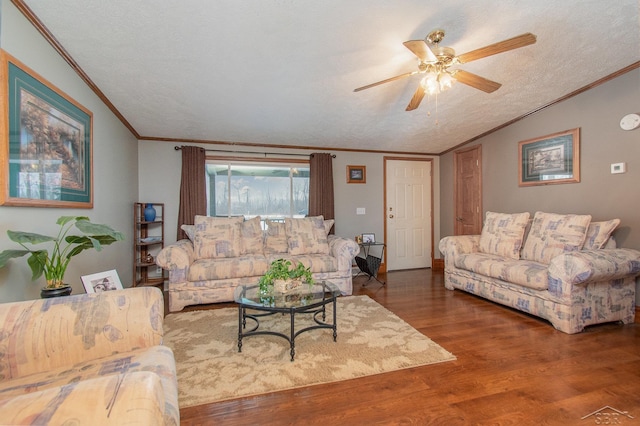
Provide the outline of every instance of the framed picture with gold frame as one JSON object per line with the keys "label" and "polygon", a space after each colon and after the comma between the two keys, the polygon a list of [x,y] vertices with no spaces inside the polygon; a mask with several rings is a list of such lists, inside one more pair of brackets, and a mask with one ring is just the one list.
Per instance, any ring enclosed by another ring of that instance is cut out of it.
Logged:
{"label": "framed picture with gold frame", "polygon": [[519,142],[518,156],[519,166],[519,186],[529,186],[580,182],[579,127],[545,136]]}
{"label": "framed picture with gold frame", "polygon": [[93,208],[92,143],[92,113],[38,74],[4,51],[0,51],[0,80],[3,86],[0,90],[2,122],[6,123],[0,135],[0,205],[11,206],[83,208]]}
{"label": "framed picture with gold frame", "polygon": [[347,183],[362,183],[362,184],[366,183],[366,166],[362,165],[347,165]]}

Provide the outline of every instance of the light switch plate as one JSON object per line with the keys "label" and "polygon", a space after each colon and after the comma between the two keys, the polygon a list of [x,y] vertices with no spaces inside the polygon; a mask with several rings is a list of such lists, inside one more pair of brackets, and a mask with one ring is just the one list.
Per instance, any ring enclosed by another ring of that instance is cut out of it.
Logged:
{"label": "light switch plate", "polygon": [[625,173],[626,171],[626,163],[622,162],[623,163],[612,163],[611,166],[611,174],[616,174]]}
{"label": "light switch plate", "polygon": [[356,210],[356,214],[359,215],[365,215],[366,213],[366,209],[364,208],[357,208]]}

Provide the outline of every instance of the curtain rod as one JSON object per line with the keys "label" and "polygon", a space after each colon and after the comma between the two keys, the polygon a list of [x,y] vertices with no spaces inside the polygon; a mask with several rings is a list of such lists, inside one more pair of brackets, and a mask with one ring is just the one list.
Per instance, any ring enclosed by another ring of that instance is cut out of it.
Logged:
{"label": "curtain rod", "polygon": [[[266,152],[244,151],[221,150],[213,149],[209,149],[201,148],[206,152],[222,152],[229,153],[252,154],[262,154],[266,157],[268,155],[272,155],[295,156],[311,157],[314,154],[305,154],[283,153]],[[175,146],[173,149],[177,151],[182,149],[182,146]],[[331,154],[331,158],[336,158],[336,154]]]}

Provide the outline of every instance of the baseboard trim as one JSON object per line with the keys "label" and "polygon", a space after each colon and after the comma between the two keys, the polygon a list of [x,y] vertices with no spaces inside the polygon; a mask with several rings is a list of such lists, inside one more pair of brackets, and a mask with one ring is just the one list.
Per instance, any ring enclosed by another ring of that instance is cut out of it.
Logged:
{"label": "baseboard trim", "polygon": [[443,271],[444,269],[444,259],[433,259],[432,264],[432,270],[435,271]]}

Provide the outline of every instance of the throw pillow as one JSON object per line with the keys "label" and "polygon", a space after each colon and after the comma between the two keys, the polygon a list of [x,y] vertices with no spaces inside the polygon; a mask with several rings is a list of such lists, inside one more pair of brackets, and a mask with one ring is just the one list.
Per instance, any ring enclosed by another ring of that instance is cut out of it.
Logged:
{"label": "throw pillow", "polygon": [[523,241],[524,232],[530,215],[528,212],[523,213],[509,214],[487,212],[485,222],[481,234],[479,244],[479,251],[483,253],[492,254],[501,256],[516,260],[520,258],[520,251]]}
{"label": "throw pillow", "polygon": [[265,254],[273,254],[288,253],[288,245],[284,222],[277,222],[270,220],[266,220],[267,229],[265,233],[264,248]]}
{"label": "throw pillow", "polygon": [[183,224],[182,226],[181,224],[181,229],[185,232],[189,240],[194,241],[195,233],[195,225],[191,225]]}
{"label": "throw pillow", "polygon": [[240,229],[241,251],[241,255],[252,254],[263,254],[263,234],[261,226],[261,216],[257,216],[253,218],[245,221],[241,223]]}
{"label": "throw pillow", "polygon": [[330,232],[335,222],[335,220],[333,219],[325,220],[324,219],[323,215],[320,215],[316,216],[311,216],[307,218],[312,218],[319,219],[323,220],[324,225],[327,236]]}
{"label": "throw pillow", "polygon": [[591,220],[591,215],[557,214],[540,212],[536,212],[527,238],[522,253],[522,258],[545,264],[549,264],[552,259],[564,252],[580,250],[583,244],[589,224]]}
{"label": "throw pillow", "polygon": [[293,255],[310,254],[329,254],[329,247],[323,218],[321,217],[311,217],[295,219],[291,218],[285,218],[285,230],[287,238],[288,250],[289,254]]}
{"label": "throw pillow", "polygon": [[330,219],[328,220],[324,220],[324,225],[327,236],[328,236],[331,230],[334,225],[335,221],[334,219]]}
{"label": "throw pillow", "polygon": [[240,253],[240,226],[244,218],[243,217],[225,218],[220,218],[196,215],[195,218],[194,252],[197,259],[212,258],[220,258],[237,257]]}
{"label": "throw pillow", "polygon": [[605,247],[612,233],[620,223],[620,219],[613,219],[613,220],[597,222],[591,222],[588,228],[585,240],[582,247],[584,249],[601,249]]}

